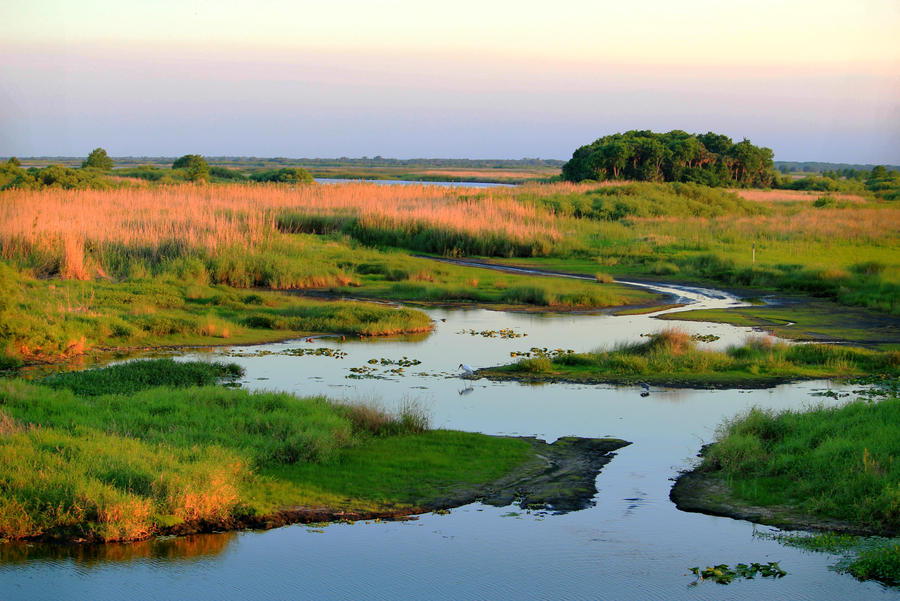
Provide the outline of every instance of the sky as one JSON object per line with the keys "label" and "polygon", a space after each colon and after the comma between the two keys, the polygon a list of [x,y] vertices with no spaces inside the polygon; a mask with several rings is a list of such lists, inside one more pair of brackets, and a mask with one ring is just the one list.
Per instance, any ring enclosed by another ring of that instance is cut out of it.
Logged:
{"label": "sky", "polygon": [[776,160],[900,164],[900,3],[896,0],[817,1],[767,0],[496,1],[348,0],[230,2],[226,0],[91,1],[5,0],[0,6],[0,156],[83,156],[99,145],[112,156],[178,156],[192,152],[209,156],[318,157],[569,158],[575,148],[602,136],[631,129],[713,131],[774,149]]}

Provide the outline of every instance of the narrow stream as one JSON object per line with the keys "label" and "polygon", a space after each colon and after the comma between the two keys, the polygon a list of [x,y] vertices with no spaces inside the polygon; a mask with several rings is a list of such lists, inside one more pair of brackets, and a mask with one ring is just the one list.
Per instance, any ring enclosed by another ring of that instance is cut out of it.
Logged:
{"label": "narrow stream", "polygon": [[[615,436],[631,441],[598,476],[594,507],[561,515],[471,504],[444,515],[423,515],[412,521],[286,527],[264,532],[239,532],[95,547],[0,545],[0,599],[279,599],[284,598],[363,599],[853,599],[900,598],[900,590],[859,582],[828,569],[837,557],[789,548],[755,534],[772,530],[746,522],[677,511],[668,498],[671,480],[692,461],[702,444],[712,439],[717,425],[752,406],[801,409],[811,404],[840,402],[819,394],[830,391],[846,394],[850,389],[819,380],[760,390],[697,390],[654,387],[647,398],[634,386],[548,384],[534,385],[458,378],[458,363],[480,367],[510,362],[510,353],[540,347],[586,351],[641,339],[641,335],[676,325],[692,333],[720,336],[710,348],[743,342],[754,331],[720,324],[660,321],[647,316],[512,313],[483,310],[437,309],[429,311],[437,326],[433,334],[424,338],[341,341],[334,337],[182,354],[185,359],[235,360],[247,369],[242,386],[377,402],[389,408],[410,400],[422,404],[435,426],[495,434],[532,435],[551,441],[561,436]],[[789,574],[781,579],[738,580],[726,587],[706,582],[692,587],[691,566],[777,561]],[[740,302],[727,294],[695,288],[671,287],[692,309]],[[279,355],[286,349],[325,347],[344,351],[345,357]],[[391,373],[401,358],[420,362]],[[351,368],[373,369],[362,376]],[[518,337],[500,337],[500,329]]]}

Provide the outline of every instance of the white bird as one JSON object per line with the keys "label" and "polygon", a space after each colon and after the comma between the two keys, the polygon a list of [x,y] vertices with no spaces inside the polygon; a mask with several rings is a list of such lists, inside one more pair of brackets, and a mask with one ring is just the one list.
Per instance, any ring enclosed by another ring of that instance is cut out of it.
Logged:
{"label": "white bird", "polygon": [[461,369],[464,373],[463,375],[474,375],[475,371],[472,367],[467,364],[460,364],[457,369]]}

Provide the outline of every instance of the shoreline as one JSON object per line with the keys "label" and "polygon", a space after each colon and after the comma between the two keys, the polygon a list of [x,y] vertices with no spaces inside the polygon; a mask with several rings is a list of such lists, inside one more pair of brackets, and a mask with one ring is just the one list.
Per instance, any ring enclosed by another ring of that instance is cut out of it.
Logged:
{"label": "shoreline", "polygon": [[726,381],[688,381],[676,379],[655,378],[651,376],[619,377],[611,376],[601,376],[567,377],[559,375],[544,376],[531,374],[510,374],[490,373],[494,368],[483,368],[476,371],[474,376],[460,376],[473,381],[482,377],[491,381],[514,381],[524,384],[548,384],[559,383],[582,384],[607,384],[617,386],[638,386],[642,381],[654,386],[681,389],[725,390],[738,389],[761,390],[797,382],[820,380],[835,381],[860,377],[856,375],[838,377],[820,376],[775,376],[768,378]]}
{"label": "shoreline", "polygon": [[675,505],[677,510],[748,521],[787,530],[801,530],[847,534],[865,536],[897,536],[898,532],[892,532],[859,526],[846,521],[809,514],[788,505],[760,506],[741,501],[735,497],[727,483],[721,478],[696,470],[692,470],[679,475],[670,491],[669,498]]}
{"label": "shoreline", "polygon": [[[475,502],[501,507],[515,504],[526,509],[544,509],[558,514],[584,509],[592,505],[597,491],[595,481],[601,469],[613,459],[617,450],[632,443],[620,439],[565,437],[550,443],[531,437],[498,437],[525,439],[531,446],[531,457],[497,480],[479,485],[459,484],[440,497],[416,504],[386,503],[383,510],[356,510],[349,506],[344,508],[295,506],[282,507],[266,515],[254,516],[236,516],[213,522],[203,521],[158,528],[142,540],[163,536],[199,534],[251,529],[269,529],[292,524],[368,520],[397,520],[416,519],[415,515],[436,511],[444,511]],[[0,544],[16,542],[40,542],[60,544],[105,544],[105,541],[81,536],[76,525],[20,539],[0,540]]]}

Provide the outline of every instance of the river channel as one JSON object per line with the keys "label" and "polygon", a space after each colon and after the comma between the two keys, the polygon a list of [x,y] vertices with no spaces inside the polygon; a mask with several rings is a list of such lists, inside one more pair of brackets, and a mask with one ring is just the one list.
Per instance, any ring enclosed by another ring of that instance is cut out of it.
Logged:
{"label": "river channel", "polygon": [[[829,569],[838,557],[790,548],[757,535],[774,530],[742,521],[678,511],[668,497],[674,476],[689,466],[702,444],[712,439],[717,425],[752,406],[801,409],[812,404],[837,402],[822,392],[850,393],[850,388],[820,380],[753,390],[701,390],[654,387],[646,398],[636,386],[551,384],[541,385],[462,379],[456,366],[463,362],[476,368],[510,362],[510,353],[534,347],[583,351],[639,340],[642,336],[674,325],[694,333],[720,336],[710,347],[741,343],[755,332],[726,325],[655,320],[650,316],[613,316],[606,314],[538,314],[456,309],[428,310],[437,327],[430,336],[405,339],[342,340],[332,337],[181,354],[186,359],[232,360],[247,368],[242,387],[376,402],[390,408],[406,401],[420,404],[431,417],[432,426],[495,434],[536,436],[549,441],[568,435],[589,437],[612,436],[632,441],[599,473],[594,506],[564,515],[474,504],[408,521],[284,527],[268,531],[249,531],[100,546],[0,545],[0,599],[744,599],[899,599],[900,590],[860,582]],[[705,582],[693,586],[692,566],[777,561],[789,574],[781,579],[738,580],[727,586]],[[711,290],[674,288],[669,291],[694,307],[734,305],[737,299]],[[284,354],[291,348],[342,350],[337,356]],[[407,360],[401,373],[391,371],[403,357]]]}

